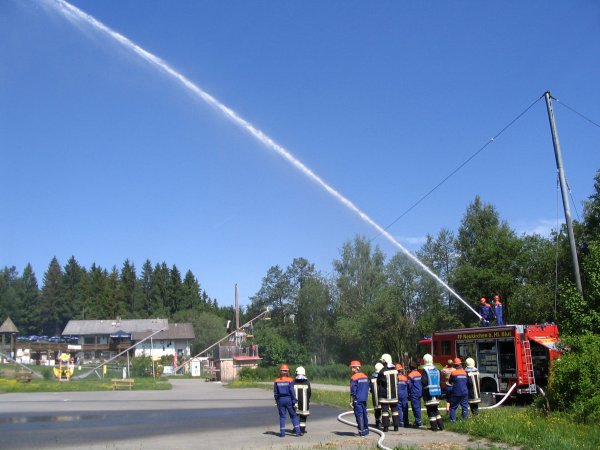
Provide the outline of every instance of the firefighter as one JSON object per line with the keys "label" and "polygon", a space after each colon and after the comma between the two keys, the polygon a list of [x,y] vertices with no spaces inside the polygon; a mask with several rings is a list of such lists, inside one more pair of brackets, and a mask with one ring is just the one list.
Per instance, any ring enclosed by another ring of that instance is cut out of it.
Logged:
{"label": "firefighter", "polygon": [[460,404],[462,411],[462,417],[465,421],[468,417],[468,391],[471,381],[466,372],[462,368],[462,360],[458,357],[454,359],[455,369],[450,376],[450,382],[453,386],[451,399],[450,414],[450,420],[455,423],[456,419],[456,412]]}
{"label": "firefighter", "polygon": [[453,360],[449,359],[446,364],[442,370],[442,374],[444,378],[446,386],[445,392],[446,408],[446,413],[449,414],[450,407],[450,403],[452,392],[452,386],[449,380],[451,373],[455,370]]}
{"label": "firefighter", "polygon": [[377,381],[378,387],[379,402],[381,406],[383,431],[386,432],[389,430],[390,420],[390,410],[392,417],[392,423],[395,431],[398,431],[399,426],[398,407],[397,374],[395,367],[392,363],[391,355],[387,354],[383,354],[380,360],[384,367],[379,372]]}
{"label": "firefighter", "polygon": [[470,379],[471,383],[468,388],[468,402],[471,413],[474,417],[478,415],[478,408],[481,401],[479,379],[479,374],[478,370],[475,366],[475,362],[473,358],[466,358],[466,367],[465,371]]}
{"label": "firefighter", "polygon": [[365,436],[369,434],[369,430],[367,410],[367,405],[366,405],[370,389],[370,382],[368,376],[361,371],[361,363],[355,360],[350,363],[352,374],[350,385],[351,408],[352,407],[356,418],[359,436]]}
{"label": "firefighter", "polygon": [[403,366],[400,364],[396,364],[396,369],[398,372],[397,381],[398,379],[398,401],[399,423],[406,428],[410,427],[410,422],[408,412],[408,378],[404,375],[403,370]]}
{"label": "firefighter", "polygon": [[430,423],[430,427],[432,431],[443,430],[444,428],[443,421],[438,408],[442,393],[441,388],[441,378],[440,371],[434,366],[432,356],[426,353],[423,357],[424,364],[422,372],[423,397]]}
{"label": "firefighter", "polygon": [[503,306],[499,295],[495,295],[494,298],[494,311],[496,319],[496,325],[500,326],[504,325],[503,316]]}
{"label": "firefighter", "polygon": [[296,376],[294,380],[294,388],[296,397],[298,401],[297,406],[297,413],[299,417],[299,423],[302,434],[307,433],[306,422],[310,412],[309,412],[311,392],[311,387],[310,382],[306,376],[306,372],[304,367],[299,366],[296,370]]}
{"label": "firefighter", "polygon": [[381,426],[381,406],[379,403],[377,384],[377,379],[379,372],[383,367],[382,363],[379,362],[375,364],[375,371],[371,377],[371,383],[370,388],[375,419],[375,427],[379,429]]}
{"label": "firefighter", "polygon": [[294,408],[297,403],[293,385],[293,379],[289,375],[289,368],[287,364],[282,364],[279,369],[280,371],[280,376],[274,381],[274,396],[278,409],[280,420],[280,437],[285,437],[286,410],[289,413],[294,429],[296,436],[302,436],[299,424],[298,416]]}
{"label": "firefighter", "polygon": [[491,306],[487,301],[485,297],[481,297],[480,301],[481,305],[480,307],[480,311],[482,326],[486,327],[490,325],[491,311]]}
{"label": "firefighter", "polygon": [[422,396],[422,378],[421,374],[417,369],[416,363],[412,362],[409,365],[410,372],[408,375],[408,392],[412,410],[415,421],[414,426],[418,428],[422,425],[420,400]]}

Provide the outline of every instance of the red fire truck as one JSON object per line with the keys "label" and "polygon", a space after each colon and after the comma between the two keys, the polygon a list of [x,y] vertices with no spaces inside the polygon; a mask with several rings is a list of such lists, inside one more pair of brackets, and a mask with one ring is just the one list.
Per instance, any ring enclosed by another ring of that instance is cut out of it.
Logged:
{"label": "red fire truck", "polygon": [[480,388],[482,393],[492,394],[490,401],[493,401],[495,395],[506,393],[514,383],[517,383],[516,393],[521,394],[537,393],[539,388],[547,385],[551,361],[561,356],[556,346],[559,340],[558,326],[554,324],[510,325],[446,330],[434,332],[432,337],[419,341],[421,355],[428,352],[433,355],[435,364],[443,367],[449,359],[460,357],[463,361],[469,357],[473,358],[480,373]]}

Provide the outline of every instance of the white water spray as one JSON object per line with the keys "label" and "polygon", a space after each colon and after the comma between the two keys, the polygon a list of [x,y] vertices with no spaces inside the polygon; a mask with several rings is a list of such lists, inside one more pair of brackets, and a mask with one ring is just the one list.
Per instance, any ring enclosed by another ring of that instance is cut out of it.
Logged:
{"label": "white water spray", "polygon": [[176,79],[186,89],[222,113],[232,122],[240,127],[268,148],[278,153],[310,179],[322,187],[336,199],[356,214],[364,221],[370,225],[393,244],[411,260],[424,270],[481,319],[479,314],[451,288],[414,255],[402,246],[397,240],[350,201],[328,184],[283,147],[275,142],[268,136],[196,85],[159,58],[145,50],[124,36],[114,31],[96,19],[63,0],[49,0],[67,19],[75,23],[86,23],[117,41],[126,48],[132,51],[158,69]]}

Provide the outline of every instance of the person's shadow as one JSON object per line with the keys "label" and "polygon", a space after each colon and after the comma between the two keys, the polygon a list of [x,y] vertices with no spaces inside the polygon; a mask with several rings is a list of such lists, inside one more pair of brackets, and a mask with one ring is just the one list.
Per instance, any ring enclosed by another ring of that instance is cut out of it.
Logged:
{"label": "person's shadow", "polygon": [[338,436],[351,437],[356,437],[357,435],[357,433],[353,432],[348,432],[336,431],[332,433]]}
{"label": "person's shadow", "polygon": [[[277,432],[271,431],[267,431],[262,434],[267,435],[278,436],[279,438],[279,433]],[[287,432],[286,433],[287,435]]]}

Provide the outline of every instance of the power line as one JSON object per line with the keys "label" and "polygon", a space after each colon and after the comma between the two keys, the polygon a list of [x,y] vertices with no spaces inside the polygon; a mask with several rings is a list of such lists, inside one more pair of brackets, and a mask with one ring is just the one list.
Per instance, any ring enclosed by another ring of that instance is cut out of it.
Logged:
{"label": "power line", "polygon": [[[407,214],[422,202],[460,170],[491,144],[532,108],[535,104],[541,100],[544,96],[542,95],[532,103],[523,111],[512,120],[475,152],[451,172],[437,184],[408,208],[399,216],[383,229],[386,231]],[[371,241],[380,236],[381,233],[372,238]]]}
{"label": "power line", "polygon": [[579,112],[562,102],[560,100],[553,97],[553,99],[561,105],[590,123],[594,125],[599,128],[600,128],[600,124],[597,123],[583,114]]}

